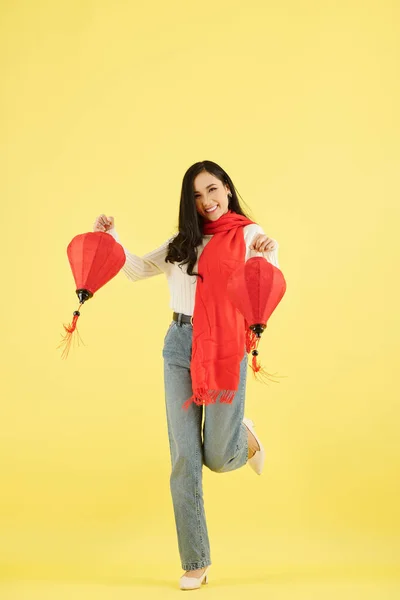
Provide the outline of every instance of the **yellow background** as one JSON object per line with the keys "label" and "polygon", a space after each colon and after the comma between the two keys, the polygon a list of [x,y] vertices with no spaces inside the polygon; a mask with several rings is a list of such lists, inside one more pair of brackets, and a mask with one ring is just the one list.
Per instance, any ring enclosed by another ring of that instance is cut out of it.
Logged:
{"label": "yellow background", "polygon": [[287,293],[271,319],[260,345],[262,365],[286,377],[267,386],[254,381],[249,367],[245,415],[253,419],[268,454],[261,478],[247,467],[225,475],[204,469],[204,496],[211,546],[210,597],[243,595],[248,584],[255,598],[398,598],[399,552],[399,257],[399,4],[394,1],[260,1],[58,2],[3,1],[0,12],[1,102],[1,233],[2,283],[0,460],[1,464],[0,529],[1,596],[3,600],[41,598],[100,598],[165,597],[176,592],[181,571],[169,485],[170,463],[164,403],[162,342],[172,316],[164,275],[133,284],[121,273],[84,305],[78,325],[85,346],[73,349],[65,362],[56,346],[78,303],[65,247],[76,234],[91,230],[97,214],[113,215],[122,242],[137,256],[152,250],[176,232],[182,177],[190,164],[205,159],[216,161],[230,174],[250,215],[280,244],[279,261],[287,282]]}

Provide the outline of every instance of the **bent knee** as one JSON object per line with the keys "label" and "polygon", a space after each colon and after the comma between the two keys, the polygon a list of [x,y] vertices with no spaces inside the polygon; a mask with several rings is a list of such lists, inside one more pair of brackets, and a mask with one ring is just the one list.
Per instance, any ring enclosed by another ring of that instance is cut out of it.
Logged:
{"label": "bent knee", "polygon": [[223,471],[227,463],[234,459],[231,457],[226,457],[225,455],[216,453],[210,454],[205,453],[204,458],[204,463],[206,467],[215,472],[219,472]]}

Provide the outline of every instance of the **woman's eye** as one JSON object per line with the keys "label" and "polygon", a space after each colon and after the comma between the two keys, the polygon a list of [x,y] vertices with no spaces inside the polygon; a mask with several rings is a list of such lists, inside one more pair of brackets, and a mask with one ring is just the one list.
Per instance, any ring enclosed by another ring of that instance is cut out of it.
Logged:
{"label": "woman's eye", "polygon": [[[211,191],[209,192],[216,190],[216,189],[214,186],[212,189],[211,187],[209,191]],[[199,197],[198,196],[198,194],[195,194],[195,198]]]}

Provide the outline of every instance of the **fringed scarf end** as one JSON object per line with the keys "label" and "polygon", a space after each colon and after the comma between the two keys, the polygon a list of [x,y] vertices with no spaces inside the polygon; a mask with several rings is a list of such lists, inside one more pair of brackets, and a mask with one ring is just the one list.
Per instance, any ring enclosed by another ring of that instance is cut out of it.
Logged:
{"label": "fringed scarf end", "polygon": [[222,394],[220,399],[220,403],[232,404],[235,394],[237,390],[225,390]]}
{"label": "fringed scarf end", "polygon": [[[182,406],[183,409],[187,410],[191,403],[193,402],[200,406],[201,405],[206,405],[215,404],[217,400],[218,396],[221,392],[221,390],[211,390],[204,388],[198,388],[193,394]],[[223,390],[220,400],[220,403],[224,403],[231,404],[235,395],[236,390]]]}

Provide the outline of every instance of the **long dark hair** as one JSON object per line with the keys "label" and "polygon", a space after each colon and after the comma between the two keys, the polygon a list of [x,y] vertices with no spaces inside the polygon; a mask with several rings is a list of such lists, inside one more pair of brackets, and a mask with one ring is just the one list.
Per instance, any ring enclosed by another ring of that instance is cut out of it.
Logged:
{"label": "long dark hair", "polygon": [[188,264],[187,270],[187,274],[197,276],[203,279],[201,274],[192,271],[197,259],[197,248],[201,243],[203,238],[202,229],[202,217],[197,211],[194,193],[194,180],[199,173],[203,172],[207,172],[213,175],[217,178],[225,185],[229,185],[232,196],[229,201],[229,209],[252,220],[255,220],[245,213],[239,203],[238,194],[232,181],[228,175],[217,163],[205,160],[194,164],[187,170],[183,178],[181,193],[179,212],[179,222],[178,227],[179,233],[173,238],[169,244],[165,261],[172,263],[177,262],[180,269],[184,264]]}

